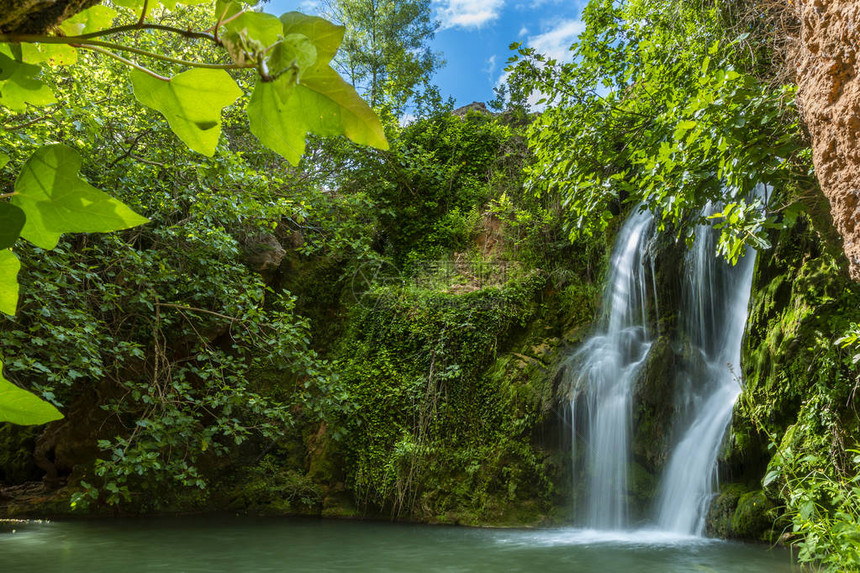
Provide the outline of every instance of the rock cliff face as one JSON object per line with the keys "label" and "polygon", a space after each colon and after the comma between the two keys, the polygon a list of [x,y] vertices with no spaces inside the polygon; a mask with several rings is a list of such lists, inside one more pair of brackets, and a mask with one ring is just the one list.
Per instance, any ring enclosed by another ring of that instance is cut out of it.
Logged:
{"label": "rock cliff face", "polygon": [[857,56],[860,49],[860,3],[855,0],[799,0],[799,7],[802,24],[801,50],[798,69],[798,80],[802,110],[812,138],[814,165],[823,190],[830,202],[834,222],[844,241],[844,251],[849,260],[852,278],[860,281],[860,61]]}

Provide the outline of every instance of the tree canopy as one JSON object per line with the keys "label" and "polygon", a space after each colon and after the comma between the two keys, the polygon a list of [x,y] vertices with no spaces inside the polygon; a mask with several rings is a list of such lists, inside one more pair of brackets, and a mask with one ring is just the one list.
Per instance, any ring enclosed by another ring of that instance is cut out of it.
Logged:
{"label": "tree canopy", "polygon": [[[304,152],[306,134],[345,135],[357,143],[386,148],[388,144],[376,114],[330,66],[344,37],[344,28],[317,17],[291,12],[279,17],[251,10],[239,2],[152,2],[145,0],[116,1],[116,8],[94,5],[48,29],[45,34],[16,31],[0,35],[0,105],[19,115],[7,119],[21,134],[32,119],[31,107],[61,107],[51,88],[39,77],[43,69],[77,64],[80,51],[95,52],[125,65],[137,102],[160,113],[176,136],[197,153],[212,157],[221,143],[223,110],[251,91],[246,110],[251,132],[265,145],[295,164]],[[141,225],[146,219],[80,177],[81,154],[68,145],[52,144],[36,150],[23,164],[14,186],[0,196],[0,218],[4,223],[0,255],[0,311],[13,316],[17,308],[19,262],[12,250],[19,237],[43,249],[53,249],[64,233],[112,231]],[[0,420],[37,425],[59,417],[57,410],[0,377]],[[11,158],[0,150],[0,160],[4,166]],[[195,5],[195,10],[183,9],[180,4]]]}

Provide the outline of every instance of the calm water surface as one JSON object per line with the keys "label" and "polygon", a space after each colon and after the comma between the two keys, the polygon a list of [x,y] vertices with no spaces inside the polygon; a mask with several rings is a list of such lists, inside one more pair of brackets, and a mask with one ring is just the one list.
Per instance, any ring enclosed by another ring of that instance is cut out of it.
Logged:
{"label": "calm water surface", "polygon": [[314,572],[446,572],[627,573],[728,572],[771,573],[794,572],[788,551],[725,542],[668,536],[659,533],[637,532],[613,535],[574,529],[534,530],[500,530],[401,525],[387,523],[210,517],[34,523],[17,526],[15,533],[0,533],[0,573],[125,573],[148,572],[192,573],[309,571]]}

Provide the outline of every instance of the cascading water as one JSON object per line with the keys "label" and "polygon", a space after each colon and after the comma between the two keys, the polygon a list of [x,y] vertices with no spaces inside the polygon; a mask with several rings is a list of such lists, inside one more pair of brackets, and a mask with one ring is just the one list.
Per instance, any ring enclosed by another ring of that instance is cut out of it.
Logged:
{"label": "cascading water", "polygon": [[574,416],[584,424],[588,446],[585,456],[587,480],[587,526],[598,529],[620,529],[627,524],[627,478],[629,455],[631,403],[634,384],[652,343],[647,326],[646,315],[648,297],[645,253],[652,234],[653,218],[649,212],[639,212],[631,216],[621,228],[612,256],[609,285],[605,294],[604,306],[607,310],[600,333],[591,337],[572,358],[577,373],[571,407]]}
{"label": "cascading water", "polygon": [[[673,424],[679,437],[663,475],[655,516],[659,529],[670,534],[701,535],[714,484],[717,457],[741,388],[737,376],[755,254],[748,254],[734,268],[715,256],[714,231],[703,225],[684,261],[683,298],[679,314],[677,339],[684,348],[678,372],[665,372],[667,380],[674,376],[678,417]],[[604,302],[605,314],[600,331],[586,341],[570,360],[574,374],[572,404],[574,448],[577,443],[577,424],[586,447],[583,455],[585,466],[585,526],[602,530],[621,530],[629,525],[627,506],[633,398],[635,386],[653,341],[648,325],[649,307],[656,312],[657,296],[646,289],[649,283],[654,287],[654,259],[647,256],[654,226],[650,212],[635,212],[622,226],[612,255],[611,272]]]}
{"label": "cascading water", "polygon": [[663,477],[657,510],[657,523],[661,529],[682,534],[703,535],[708,507],[716,480],[716,462],[725,434],[730,423],[735,402],[741,392],[740,375],[741,344],[746,322],[755,256],[751,251],[733,267],[715,256],[715,232],[707,226],[701,226],[697,231],[695,243],[686,258],[687,271],[680,315],[681,339],[686,346],[685,358],[676,379],[680,417],[676,426],[685,428],[671,456]]}

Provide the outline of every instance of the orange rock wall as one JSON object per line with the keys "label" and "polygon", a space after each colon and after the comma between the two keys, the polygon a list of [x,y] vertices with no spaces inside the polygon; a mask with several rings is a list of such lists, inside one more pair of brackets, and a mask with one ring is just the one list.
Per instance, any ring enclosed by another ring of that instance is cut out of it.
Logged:
{"label": "orange rock wall", "polygon": [[830,202],[834,222],[844,241],[844,250],[850,263],[850,271],[854,280],[860,280],[860,52],[860,0],[799,0],[802,31],[798,75],[801,109],[812,138],[814,166],[823,190]]}

